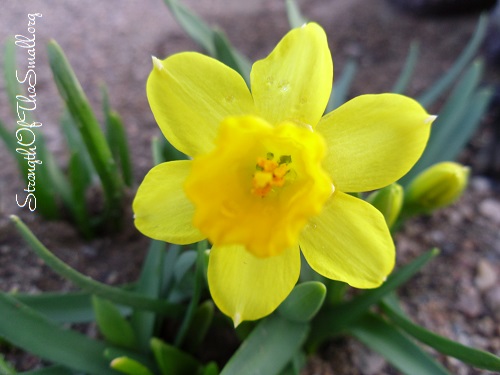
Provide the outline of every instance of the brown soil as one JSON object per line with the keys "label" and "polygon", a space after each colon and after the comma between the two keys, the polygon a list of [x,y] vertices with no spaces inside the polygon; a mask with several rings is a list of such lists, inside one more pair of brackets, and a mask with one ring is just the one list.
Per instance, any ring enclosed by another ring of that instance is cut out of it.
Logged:
{"label": "brown soil", "polygon": [[[161,57],[183,50],[196,50],[196,46],[175,23],[161,1],[125,2],[117,0],[95,3],[90,7],[83,2],[60,2],[48,0],[41,4],[32,5],[27,2],[3,2],[0,17],[0,41],[3,45],[6,37],[26,32],[28,13],[41,12],[43,16],[37,23],[37,87],[39,102],[36,115],[43,124],[43,132],[61,165],[66,166],[67,155],[57,123],[61,107],[48,67],[45,45],[50,38],[56,39],[65,51],[91,102],[99,114],[100,103],[99,82],[108,84],[112,106],[121,114],[127,126],[137,185],[152,165],[149,144],[151,137],[159,134],[149,109],[144,91],[152,54]],[[453,339],[500,355],[500,287],[498,277],[500,266],[500,195],[498,178],[481,176],[482,170],[474,170],[475,175],[466,194],[458,203],[430,217],[411,220],[397,237],[398,263],[404,264],[431,247],[441,247],[442,254],[399,291],[406,309],[415,320],[428,328]],[[306,17],[321,23],[327,31],[338,77],[349,58],[358,58],[359,68],[350,95],[389,91],[398,75],[412,40],[420,41],[421,56],[407,94],[414,96],[433,83],[453,63],[474,29],[478,15],[467,15],[450,18],[425,19],[398,12],[382,0],[363,1],[359,0],[313,0],[302,4]],[[14,161],[1,145],[0,157],[0,288],[4,291],[36,292],[54,290],[69,290],[72,286],[43,265],[22,241],[7,217],[11,214],[19,215],[47,247],[72,266],[95,279],[112,284],[134,280],[148,243],[134,228],[130,209],[125,216],[125,228],[118,234],[105,236],[86,243],[66,221],[50,222],[16,206],[15,197],[23,188]],[[288,29],[284,6],[281,0],[248,2],[230,5],[222,0],[185,1],[210,23],[220,25],[231,41],[253,60],[264,57]],[[398,374],[382,358],[351,338],[331,343],[309,362],[303,374]],[[37,360],[14,350],[0,347],[9,360],[21,371],[38,365]],[[453,374],[485,374],[457,361],[437,356]],[[0,80],[0,118],[9,125],[13,125],[6,101],[4,82]],[[489,67],[485,79],[498,84],[500,72]],[[488,129],[484,129],[474,141],[481,145],[490,141]],[[468,153],[463,160],[474,163],[475,154]]]}

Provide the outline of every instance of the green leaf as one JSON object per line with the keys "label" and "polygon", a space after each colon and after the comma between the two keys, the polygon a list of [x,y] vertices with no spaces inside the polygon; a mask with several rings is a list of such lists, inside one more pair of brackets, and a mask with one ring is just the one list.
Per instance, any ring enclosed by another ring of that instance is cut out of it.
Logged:
{"label": "green leaf", "polygon": [[[186,155],[178,150],[172,145],[168,141],[168,140],[164,138],[160,141],[157,142],[160,147],[160,158],[154,157],[155,164],[159,164],[158,159],[160,162],[178,160],[183,160],[188,159]],[[153,147],[153,154],[155,157],[155,150]],[[156,141],[153,137],[153,142]]]}
{"label": "green leaf", "polygon": [[177,21],[189,36],[197,43],[207,51],[210,55],[215,56],[216,49],[214,44],[213,31],[204,21],[176,0],[164,0],[164,2],[167,6]]}
{"label": "green leaf", "polygon": [[287,298],[282,302],[277,311],[284,317],[292,321],[299,322],[306,322],[312,320],[323,304],[326,294],[326,286],[320,282],[311,281],[299,284],[295,287]]}
{"label": "green leaf", "polygon": [[302,371],[302,370],[306,364],[306,356],[303,351],[298,351],[293,357],[292,361],[288,364],[286,368],[279,374],[281,375],[300,375]]}
{"label": "green leaf", "polygon": [[[166,243],[161,241],[151,240],[147,255],[144,262],[139,279],[136,284],[135,291],[146,297],[155,298],[159,298],[161,289],[166,247]],[[139,310],[134,310],[131,319],[131,323],[137,336],[140,347],[144,349],[149,348],[149,344],[154,332],[156,317],[153,313]]]}
{"label": "green leaf", "polygon": [[297,322],[293,322],[278,315],[272,315],[260,321],[260,322],[228,362],[222,370],[221,375],[230,375],[234,374],[243,375],[272,375],[279,374],[286,366],[306,340],[309,329],[309,324]]}
{"label": "green leaf", "polygon": [[163,375],[191,375],[196,374],[200,367],[200,365],[196,359],[184,352],[183,352],[175,347],[168,344],[157,338],[153,338],[151,341],[151,348],[154,354],[157,363]]}
{"label": "green leaf", "polygon": [[36,355],[46,360],[57,363],[73,369],[97,375],[112,375],[117,373],[109,369],[109,365],[102,355],[106,346],[102,343],[92,340],[77,332],[63,329],[58,326],[7,294],[0,292],[0,316],[9,317],[9,319],[0,319],[0,335],[12,344]]}
{"label": "green leaf", "polygon": [[391,90],[392,93],[400,93],[400,94],[404,93],[412,77],[415,68],[419,53],[419,44],[416,42],[412,42],[406,59],[405,64],[396,82]]}
{"label": "green leaf", "polygon": [[475,32],[464,49],[451,68],[432,86],[418,98],[418,101],[425,107],[431,106],[455,81],[459,75],[475,55],[481,45],[485,35],[488,23],[488,18],[486,14],[483,14],[479,19]]}
{"label": "green leaf", "polygon": [[119,164],[124,183],[129,187],[131,187],[133,183],[133,177],[132,164],[127,139],[126,130],[121,118],[117,112],[111,110],[109,103],[109,96],[106,88],[103,84],[101,88],[103,99],[103,110],[105,118],[106,130],[106,138],[114,158]]}
{"label": "green leaf", "polygon": [[97,176],[87,151],[84,145],[80,135],[67,108],[66,107],[60,121],[61,128],[66,140],[68,148],[71,154],[68,169],[68,174],[70,194],[62,196],[64,204],[71,212],[72,218],[80,232],[88,239],[93,237],[93,225],[87,207],[87,200],[86,193],[93,180]]}
{"label": "green leaf", "polygon": [[118,308],[110,302],[104,299],[92,295],[92,304],[95,312],[96,320],[99,330],[107,341],[117,346],[131,349],[135,349],[137,346],[137,341],[133,330],[130,324],[122,315]]}
{"label": "green leaf", "polygon": [[379,302],[384,296],[397,288],[409,279],[429,261],[438,254],[438,249],[432,249],[398,270],[389,276],[386,282],[376,289],[372,289],[361,294],[347,302],[327,307],[321,310],[317,316],[312,322],[312,328],[309,340],[309,345],[316,346],[324,340],[333,336],[339,334],[349,328],[354,321],[359,318],[373,305]]}
{"label": "green leaf", "polygon": [[231,45],[226,36],[222,31],[218,30],[214,30],[213,32],[215,51],[215,58],[236,71],[244,78],[246,82],[248,87],[250,87],[250,78],[251,64],[247,58],[241,54]]}
{"label": "green leaf", "polygon": [[346,64],[339,78],[335,80],[333,87],[325,113],[329,113],[344,103],[345,103],[353,80],[357,72],[358,66],[357,62],[351,59]]}
{"label": "green leaf", "polygon": [[153,375],[153,373],[145,366],[139,362],[127,357],[119,357],[112,360],[110,366],[114,369],[123,373],[131,375]]}
{"label": "green leaf", "polygon": [[387,360],[404,374],[413,375],[447,375],[448,371],[444,368],[406,336],[379,316],[371,313],[368,313],[354,323],[349,330],[354,336],[375,351],[384,356]]}
{"label": "green leaf", "polygon": [[[478,61],[469,67],[455,87],[432,127],[430,139],[422,156],[409,173],[401,179],[401,184],[407,185],[417,174],[434,164],[443,161],[450,160],[456,157],[470,137],[472,136],[478,124],[478,120],[487,108],[488,97],[481,96],[480,101],[475,93],[476,88],[480,81],[483,69],[482,61]],[[473,111],[475,121],[461,122]],[[462,128],[465,124],[469,128]],[[473,109],[472,105],[479,106]]]}
{"label": "green leaf", "polygon": [[133,173],[132,166],[125,128],[121,118],[117,112],[111,111],[107,117],[108,130],[110,146],[112,149],[115,160],[118,160],[122,174],[123,180],[128,187],[132,187],[133,181]]}
{"label": "green leaf", "polygon": [[384,298],[381,304],[383,310],[390,320],[407,333],[416,339],[425,344],[446,355],[451,356],[478,368],[494,371],[500,371],[500,358],[491,353],[469,347],[436,334],[412,322],[402,311],[399,306],[395,296],[391,295]]}
{"label": "green leaf", "polygon": [[189,270],[195,265],[197,258],[197,252],[193,250],[188,250],[181,253],[176,262],[174,272],[174,276],[177,283],[181,281]]}
{"label": "green leaf", "polygon": [[89,239],[93,236],[93,232],[89,215],[87,209],[86,190],[88,186],[88,177],[85,173],[85,165],[81,156],[77,153],[72,153],[70,157],[69,168],[69,177],[72,189],[72,200],[69,207],[73,216],[73,218],[78,228],[85,238]]}
{"label": "green leaf", "polygon": [[190,352],[195,352],[199,347],[205,338],[212,323],[214,315],[214,306],[213,301],[209,300],[199,305],[194,313],[191,323],[186,333],[185,338],[185,342],[183,346]]}
{"label": "green leaf", "polygon": [[[71,153],[75,153],[79,155],[81,159],[82,167],[80,171],[82,182],[85,188],[85,189],[93,182],[94,178],[97,178],[96,172],[80,134],[74,121],[66,106],[60,120],[60,126],[65,137],[68,148]],[[70,206],[68,202],[66,206]]]}
{"label": "green leaf", "polygon": [[151,152],[153,160],[153,164],[156,165],[160,164],[163,162],[167,161],[164,156],[163,153],[163,142],[159,137],[155,136],[151,138]]}
{"label": "green leaf", "polygon": [[68,265],[56,257],[40,242],[23,222],[16,216],[12,214],[11,219],[21,235],[34,251],[50,268],[63,277],[71,281],[84,290],[90,293],[109,300],[116,303],[136,308],[155,312],[174,317],[178,316],[182,313],[183,307],[171,304],[162,300],[154,299],[146,297],[138,293],[130,292],[95,281],[73,269]]}
{"label": "green leaf", "polygon": [[59,45],[53,40],[48,43],[48,52],[49,62],[58,90],[75,122],[101,181],[106,198],[107,216],[110,220],[118,220],[121,216],[123,185],[116,165],[113,156],[102,131],[85,94],[82,89],[80,84],[67,59]]}
{"label": "green leaf", "polygon": [[249,77],[251,68],[251,64],[247,58],[233,47],[220,31],[215,30],[208,25],[200,18],[176,0],[163,0],[177,21],[188,35],[198,44],[208,52],[208,54],[217,59],[221,58],[225,59],[224,63],[229,62],[231,67],[240,73],[247,83],[249,83]]}
{"label": "green leaf", "polygon": [[19,170],[21,171],[23,170],[23,166],[20,161],[23,159],[17,159],[16,146],[16,145],[14,133],[11,134],[11,133],[6,127],[4,123],[0,120],[0,137],[4,142],[7,148],[7,149],[14,159],[15,158],[18,162],[19,166]]}
{"label": "green leaf", "polygon": [[186,337],[186,335],[195,315],[201,295],[204,284],[204,255],[207,248],[207,240],[198,241],[196,255],[196,266],[194,278],[194,289],[186,312],[174,342],[176,347],[180,347],[183,343]]}
{"label": "green leaf", "polygon": [[308,22],[308,21],[302,14],[295,0],[286,0],[286,8],[288,20],[291,29],[295,28],[300,27]]}
{"label": "green leaf", "polygon": [[[493,90],[490,88],[486,88],[477,90],[470,95],[468,100],[465,105],[467,109],[461,118],[457,122],[457,126],[453,127],[454,131],[450,129],[447,146],[440,152],[439,158],[442,161],[451,160],[455,160],[479,127],[480,123],[486,112],[493,96]],[[448,129],[448,124],[442,124],[442,125]]]}
{"label": "green leaf", "polygon": [[167,250],[165,260],[163,264],[162,277],[162,282],[161,286],[160,295],[164,297],[168,297],[175,283],[175,271],[177,267],[177,260],[181,251],[181,246],[179,245],[171,244]]}
{"label": "green leaf", "polygon": [[[52,321],[56,323],[81,323],[93,321],[95,317],[91,301],[91,297],[89,293],[81,292],[65,292],[63,293],[22,294],[12,294],[12,296]],[[120,310],[122,315],[126,315],[130,313],[130,308],[122,307]]]}

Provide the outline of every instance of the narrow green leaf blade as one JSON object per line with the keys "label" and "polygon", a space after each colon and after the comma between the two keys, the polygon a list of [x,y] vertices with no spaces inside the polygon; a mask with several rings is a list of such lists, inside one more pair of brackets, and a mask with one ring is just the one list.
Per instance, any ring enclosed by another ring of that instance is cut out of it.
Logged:
{"label": "narrow green leaf blade", "polygon": [[14,134],[10,132],[2,121],[0,119],[0,137],[4,142],[9,152],[17,161],[19,165],[19,170],[23,172],[23,166],[20,161],[22,159],[18,159],[16,151],[16,145],[15,138]]}
{"label": "narrow green leaf blade", "polygon": [[213,30],[200,18],[176,0],[164,0],[164,2],[167,6],[177,21],[189,36],[197,43],[207,51],[210,55],[214,56],[216,51],[214,43]]}
{"label": "narrow green leaf blade", "polygon": [[305,323],[293,322],[278,315],[271,315],[260,322],[228,362],[222,370],[221,375],[230,375],[234,374],[243,375],[254,375],[258,374],[267,375],[274,375],[280,373],[297,352],[306,339],[309,331],[309,325]]}
{"label": "narrow green leaf blade", "polygon": [[44,359],[81,371],[97,375],[112,375],[117,373],[109,368],[109,365],[102,356],[105,348],[104,344],[90,339],[85,336],[74,331],[64,330],[25,305],[6,294],[0,292],[0,315],[10,319],[0,319],[0,336],[9,342]]}
{"label": "narrow green leaf blade", "polygon": [[[11,110],[12,115],[17,120],[18,118],[17,109],[18,102],[17,95],[24,95],[26,92],[19,81],[19,80],[23,81],[27,76],[23,77],[21,72],[17,72],[16,53],[16,48],[15,41],[12,37],[6,40],[4,52],[4,69],[5,87]],[[27,123],[32,123],[33,119],[31,115],[32,111],[25,111],[26,116],[25,121]],[[28,75],[28,82],[30,76],[33,81],[33,75]]]}
{"label": "narrow green leaf blade", "polygon": [[16,216],[12,215],[11,218],[20,234],[31,247],[34,252],[50,267],[57,273],[71,281],[87,292],[97,295],[119,304],[136,308],[155,312],[174,317],[179,316],[182,312],[183,308],[178,305],[174,305],[162,300],[154,299],[146,297],[138,293],[126,291],[116,287],[112,287],[102,283],[95,281],[73,269],[68,265],[56,257],[40,242],[23,222]]}
{"label": "narrow green leaf blade", "polygon": [[448,160],[455,160],[466,145],[468,141],[472,138],[479,126],[484,115],[485,115],[494,93],[491,88],[486,88],[477,90],[470,96],[467,104],[466,105],[467,109],[463,117],[459,120],[458,131],[451,135],[450,133],[448,145],[442,151],[439,158],[443,161]]}
{"label": "narrow green leaf blade", "polygon": [[122,192],[123,188],[121,179],[116,165],[103,133],[77,78],[61,48],[54,40],[48,43],[48,50],[49,62],[57,87],[75,122],[101,181],[105,195],[109,218],[119,219],[120,217]]}
{"label": "narrow green leaf blade", "polygon": [[[12,296],[52,321],[56,323],[81,323],[93,321],[95,317],[91,302],[90,294],[82,292],[74,292],[70,293],[59,293],[25,294],[12,294]],[[131,311],[127,308],[122,308],[120,313],[126,314]]]}
{"label": "narrow green leaf blade", "polygon": [[[400,183],[405,186],[419,173],[432,165],[441,161],[450,160],[446,158],[453,155],[456,156],[460,152],[463,145],[473,133],[475,129],[471,125],[477,125],[477,122],[467,124],[472,127],[468,129],[461,128],[463,124],[462,120],[471,109],[472,98],[482,75],[483,65],[480,61],[470,66],[456,86],[448,99],[432,127],[430,138],[422,156],[409,173],[402,178]],[[457,137],[461,140],[458,143],[454,142],[455,147],[451,148],[450,142]],[[478,109],[484,111],[485,107],[481,106],[474,111],[475,115]],[[475,100],[473,104],[478,104]]]}
{"label": "narrow green leaf blade", "polygon": [[208,300],[198,306],[196,310],[193,315],[191,323],[186,333],[185,338],[185,342],[183,346],[190,352],[194,352],[199,349],[199,347],[205,338],[212,323],[214,315],[214,305],[212,301]]}
{"label": "narrow green leaf blade", "polygon": [[123,180],[128,187],[131,187],[133,183],[133,175],[132,166],[125,127],[118,113],[112,110],[109,103],[109,96],[106,87],[103,85],[101,89],[103,100],[103,109],[106,127],[106,138],[109,146],[115,159],[119,164]]}
{"label": "narrow green leaf blade", "polygon": [[500,358],[491,353],[469,347],[436,334],[412,322],[402,311],[399,307],[396,297],[392,295],[387,297],[382,301],[381,306],[383,310],[390,320],[407,333],[416,339],[425,344],[446,355],[454,357],[475,367],[492,371],[500,371]]}
{"label": "narrow green leaf blade", "polygon": [[405,64],[400,74],[391,91],[391,92],[396,93],[400,93],[400,94],[404,93],[411,79],[418,59],[419,51],[419,44],[416,42],[412,42],[406,59]]}
{"label": "narrow green leaf blade", "polygon": [[181,347],[185,340],[187,333],[195,315],[201,296],[204,284],[204,257],[208,244],[206,240],[198,242],[196,254],[196,265],[194,277],[194,286],[192,295],[186,312],[174,342],[177,347]]}
{"label": "narrow green leaf blade", "polygon": [[317,316],[312,322],[312,328],[310,336],[310,344],[315,345],[319,344],[323,340],[338,334],[346,330],[354,321],[360,317],[374,304],[378,303],[384,296],[397,288],[409,279],[429,261],[439,253],[438,249],[432,249],[398,270],[389,276],[386,282],[379,287],[365,292],[354,298],[348,302],[332,306],[322,309]]}
{"label": "narrow green leaf blade", "polygon": [[328,113],[332,111],[344,103],[345,103],[353,80],[356,74],[358,67],[357,62],[353,60],[349,60],[346,64],[339,78],[335,80],[328,104],[325,112]]}
{"label": "narrow green leaf blade", "polygon": [[326,288],[324,284],[320,282],[311,281],[297,285],[279,307],[278,312],[284,317],[292,321],[299,322],[306,322],[312,320],[323,304],[326,294]]}
{"label": "narrow green leaf blade", "polygon": [[79,153],[72,153],[70,157],[69,168],[69,179],[71,183],[72,191],[72,199],[69,207],[73,216],[74,221],[82,234],[88,239],[93,236],[93,230],[92,230],[90,217],[87,208],[86,190],[89,182],[88,177],[85,173],[85,165]]}
{"label": "narrow green leaf blade", "polygon": [[447,375],[448,373],[444,368],[421,349],[412,341],[393,326],[387,323],[384,319],[377,315],[369,313],[365,315],[351,326],[349,330],[354,336],[372,349],[383,356],[404,374],[413,375]]}
{"label": "narrow green leaf blade", "polygon": [[95,169],[89,156],[76,125],[67,107],[64,110],[60,120],[60,125],[67,143],[68,149],[73,153],[78,153],[81,159],[82,169],[80,172],[84,177],[82,177],[82,181],[86,187],[91,184],[94,178],[97,177]]}
{"label": "narrow green leaf blade", "polygon": [[307,23],[308,21],[302,14],[295,0],[286,0],[286,8],[288,20],[291,29],[296,28],[301,26]]}
{"label": "narrow green leaf blade", "polygon": [[226,65],[230,67],[239,73],[245,80],[248,86],[250,86],[250,75],[251,65],[247,58],[238,52],[230,43],[226,36],[222,31],[218,30],[214,30],[213,34],[214,38],[215,53],[215,57],[220,61]]}
{"label": "narrow green leaf blade", "polygon": [[[154,298],[159,298],[162,284],[166,247],[165,242],[153,240],[150,243],[149,249],[142,268],[141,273],[136,285],[135,291],[147,297]],[[141,348],[145,349],[149,348],[149,343],[153,335],[156,319],[155,314],[146,311],[134,310],[131,319],[131,323],[137,336],[138,341]]]}
{"label": "narrow green leaf blade", "polygon": [[176,0],[163,0],[177,21],[188,35],[198,44],[208,52],[212,57],[219,58],[222,51],[226,53],[230,51],[232,63],[231,67],[237,67],[237,71],[241,74],[249,85],[249,77],[251,68],[251,64],[247,57],[234,48],[228,41],[220,38],[221,35],[217,36],[218,31],[214,30],[199,17],[183,5]]}
{"label": "narrow green leaf blade", "polygon": [[189,375],[196,374],[201,364],[193,357],[171,345],[168,344],[157,338],[153,338],[151,341],[151,347],[157,363],[163,375]]}
{"label": "narrow green leaf blade", "polygon": [[128,187],[132,187],[133,183],[133,170],[132,165],[125,127],[121,118],[117,112],[111,111],[107,117],[108,130],[111,135],[109,138],[113,143],[115,151],[113,152],[115,159],[119,162],[123,180]]}
{"label": "narrow green leaf blade", "polygon": [[483,14],[479,19],[476,29],[474,33],[466,46],[451,68],[432,86],[417,99],[425,108],[433,104],[441,95],[445,91],[453,84],[462,71],[472,59],[481,45],[485,35],[488,23],[488,18],[486,14]]}

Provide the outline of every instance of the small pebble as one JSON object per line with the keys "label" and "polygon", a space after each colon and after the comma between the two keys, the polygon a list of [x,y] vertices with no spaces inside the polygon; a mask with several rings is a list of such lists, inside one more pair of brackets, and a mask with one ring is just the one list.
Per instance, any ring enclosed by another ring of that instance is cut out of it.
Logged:
{"label": "small pebble", "polygon": [[466,287],[461,291],[460,296],[456,305],[457,309],[468,317],[473,318],[477,317],[483,313],[483,307],[481,299],[478,291],[471,287]]}
{"label": "small pebble", "polygon": [[356,355],[353,359],[358,369],[362,369],[362,375],[373,375],[380,374],[384,367],[386,363],[384,358],[378,354],[372,351],[367,349],[361,345],[357,343],[353,344],[356,349],[355,351]]}
{"label": "small pebble", "polygon": [[484,177],[480,176],[475,176],[477,177],[472,178],[470,182],[470,186],[475,192],[482,193],[488,193],[491,189],[491,184],[490,180]]}
{"label": "small pebble", "polygon": [[500,202],[494,199],[490,198],[483,200],[479,205],[479,212],[485,217],[489,219],[498,224],[500,224]]}
{"label": "small pebble", "polygon": [[485,259],[480,259],[477,266],[476,275],[474,282],[477,287],[481,292],[485,292],[496,284],[497,278],[497,273],[494,267],[490,262]]}

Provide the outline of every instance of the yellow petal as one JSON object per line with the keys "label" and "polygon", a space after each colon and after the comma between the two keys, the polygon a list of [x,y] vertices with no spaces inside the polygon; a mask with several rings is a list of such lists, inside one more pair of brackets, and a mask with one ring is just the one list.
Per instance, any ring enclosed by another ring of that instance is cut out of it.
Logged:
{"label": "yellow petal", "polygon": [[279,43],[268,57],[255,63],[252,68],[251,75],[251,87],[256,107],[260,116],[273,124],[287,120],[308,124],[314,127],[320,119],[325,109],[331,92],[333,77],[333,65],[325,33],[319,25],[310,23],[302,27],[291,30]]}
{"label": "yellow petal", "polygon": [[154,116],[164,135],[174,147],[190,156],[208,152],[211,148],[220,123],[226,116],[254,113],[253,99],[242,77],[235,71],[214,59],[197,53],[187,52],[174,55],[162,61],[153,58],[153,69],[147,82],[147,95]]}
{"label": "yellow petal", "polygon": [[329,172],[335,186],[338,190],[346,192],[361,192],[377,189],[388,185],[397,180],[407,173],[420,157],[428,140],[431,124],[435,117],[430,115],[414,100],[401,95],[393,94],[381,94],[359,96],[346,103],[323,118],[315,129],[323,135],[327,143],[328,153],[324,161],[324,168]]}
{"label": "yellow petal", "polygon": [[186,177],[190,172],[192,161],[175,161],[161,164],[153,168],[146,176],[139,188],[133,203],[133,208],[136,228],[145,235],[152,238],[178,244],[187,244],[196,242],[205,238],[192,224],[194,212],[194,207],[184,194],[183,185]]}
{"label": "yellow petal", "polygon": [[213,300],[221,311],[232,318],[235,326],[245,320],[255,320],[271,314],[288,295],[298,280],[300,269],[300,253],[297,246],[290,248],[278,255],[266,258],[259,258],[253,255],[242,246],[231,246],[213,247],[210,254],[208,269],[208,283]]}
{"label": "yellow petal", "polygon": [[311,220],[304,229],[299,240],[300,246],[306,260],[313,269],[320,274],[330,279],[343,281],[357,288],[373,288],[379,286],[393,269],[395,260],[395,248],[383,216],[377,209],[362,200],[337,191],[326,204],[322,213]]}

